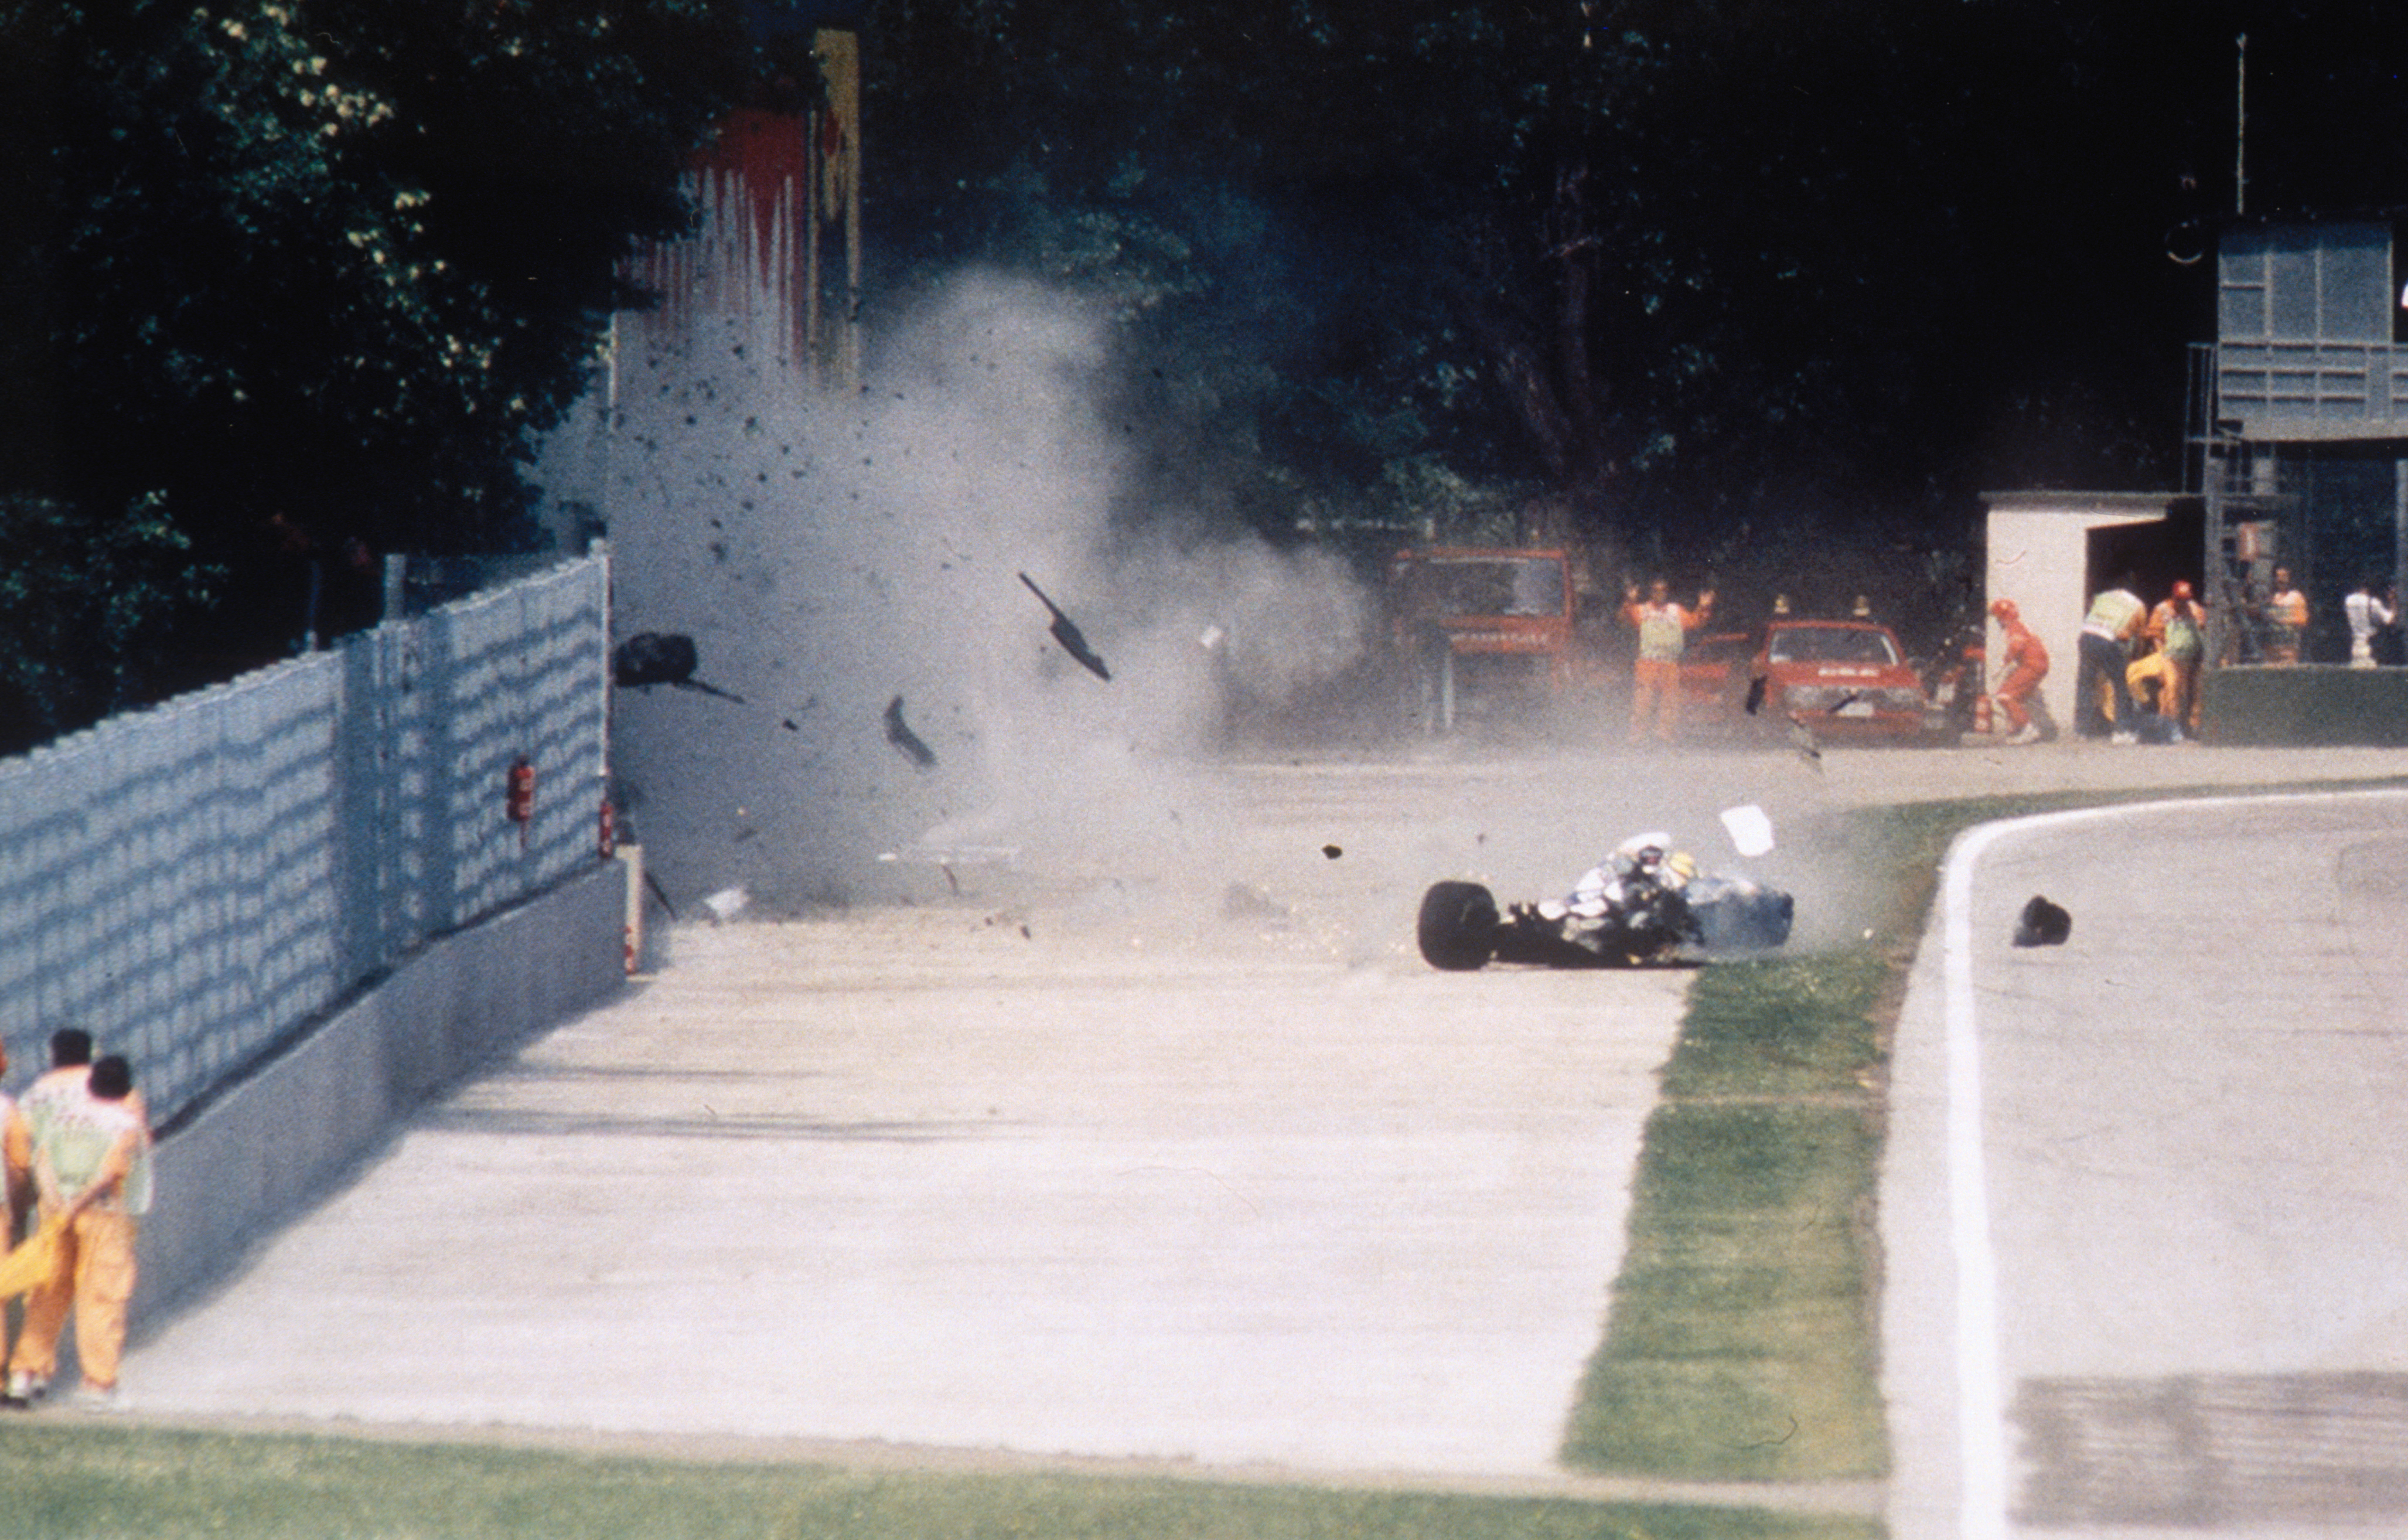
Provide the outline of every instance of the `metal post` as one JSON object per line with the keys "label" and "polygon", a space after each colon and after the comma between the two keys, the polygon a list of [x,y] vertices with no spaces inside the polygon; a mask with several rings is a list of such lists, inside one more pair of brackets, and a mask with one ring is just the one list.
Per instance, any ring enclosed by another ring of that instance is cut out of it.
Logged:
{"label": "metal post", "polygon": [[2237,36],[2235,211],[2236,216],[2245,214],[2246,36],[2244,32]]}

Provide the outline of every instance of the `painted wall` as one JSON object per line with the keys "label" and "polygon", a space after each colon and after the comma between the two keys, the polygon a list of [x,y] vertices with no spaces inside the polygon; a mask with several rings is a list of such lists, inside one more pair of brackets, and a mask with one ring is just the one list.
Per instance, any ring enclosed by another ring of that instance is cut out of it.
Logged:
{"label": "painted wall", "polygon": [[[179,1114],[425,944],[541,893],[596,861],[609,738],[610,562],[595,554],[351,638],[332,647],[99,725],[0,764],[0,1033],[21,1086],[45,1064],[50,1033],[70,1024],[90,1030],[103,1052],[126,1054],[157,1126],[173,1127]],[[523,758],[536,777],[527,822],[509,818],[509,769]]]}
{"label": "painted wall", "polygon": [[265,1068],[213,1098],[156,1149],[156,1204],[142,1228],[133,1327],[136,1332],[189,1292],[221,1275],[285,1218],[317,1198],[384,1142],[397,1123],[435,1095],[526,1039],[612,998],[624,988],[628,866],[596,858],[548,891],[493,918],[429,943]]}

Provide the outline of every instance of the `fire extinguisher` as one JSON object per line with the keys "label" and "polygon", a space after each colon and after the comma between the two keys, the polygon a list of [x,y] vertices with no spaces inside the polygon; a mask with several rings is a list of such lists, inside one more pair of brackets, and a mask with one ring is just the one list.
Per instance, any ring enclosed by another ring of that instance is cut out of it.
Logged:
{"label": "fire extinguisher", "polygon": [[614,809],[607,793],[600,799],[598,828],[598,852],[601,858],[609,859],[614,856],[617,847],[617,834]]}
{"label": "fire extinguisher", "polygon": [[520,827],[523,850],[526,846],[534,813],[536,772],[531,761],[522,754],[513,759],[509,769],[507,780],[506,813],[509,819]]}

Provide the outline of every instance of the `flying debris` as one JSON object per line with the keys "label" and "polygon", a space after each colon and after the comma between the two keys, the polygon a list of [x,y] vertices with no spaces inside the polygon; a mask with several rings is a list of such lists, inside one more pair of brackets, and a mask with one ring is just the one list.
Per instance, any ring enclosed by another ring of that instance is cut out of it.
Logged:
{"label": "flying debris", "polygon": [[2068,911],[2042,896],[2034,895],[2023,909],[2012,942],[2018,947],[2062,945],[2070,936],[2071,916]]}
{"label": "flying debris", "polygon": [[1759,674],[1751,680],[1744,699],[1744,712],[1752,717],[1759,712],[1765,702],[1769,682],[1767,677]]}
{"label": "flying debris", "polygon": [[742,704],[744,698],[693,677],[698,662],[696,647],[688,635],[648,633],[632,635],[614,651],[612,660],[614,683],[621,687],[640,688],[661,684],[695,690]]}
{"label": "flying debris", "polygon": [[1769,816],[1760,806],[1751,804],[1726,809],[1719,816],[1739,855],[1752,858],[1768,854],[1775,848],[1774,830]]}
{"label": "flying debris", "polygon": [[644,874],[645,885],[668,914],[673,922],[679,918],[677,910],[665,888],[652,871],[646,871]]}
{"label": "flying debris", "polygon": [[934,767],[938,757],[934,751],[910,728],[903,716],[904,698],[898,695],[892,699],[883,715],[886,740],[922,770]]}
{"label": "flying debris", "polygon": [[1050,632],[1065,652],[1100,679],[1110,681],[1111,675],[1103,658],[1094,652],[1076,625],[1024,571],[1018,577],[1046,607],[1053,618]]}
{"label": "flying debris", "polygon": [[1822,754],[1818,743],[1813,732],[1800,714],[1790,712],[1788,737],[1803,760],[1819,773],[1822,768]]}

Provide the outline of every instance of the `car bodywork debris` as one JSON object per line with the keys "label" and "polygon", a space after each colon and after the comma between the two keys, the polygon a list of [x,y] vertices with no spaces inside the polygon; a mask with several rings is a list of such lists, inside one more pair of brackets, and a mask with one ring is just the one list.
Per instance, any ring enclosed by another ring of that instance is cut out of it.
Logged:
{"label": "car bodywork debris", "polygon": [[904,698],[898,695],[891,700],[883,715],[885,739],[922,770],[932,768],[938,761],[937,754],[910,729],[904,718]]}
{"label": "car bodywork debris", "polygon": [[1018,574],[1020,580],[1045,606],[1052,617],[1050,633],[1066,653],[1102,680],[1109,682],[1111,676],[1104,659],[1093,650],[1078,626],[1024,571]]}

